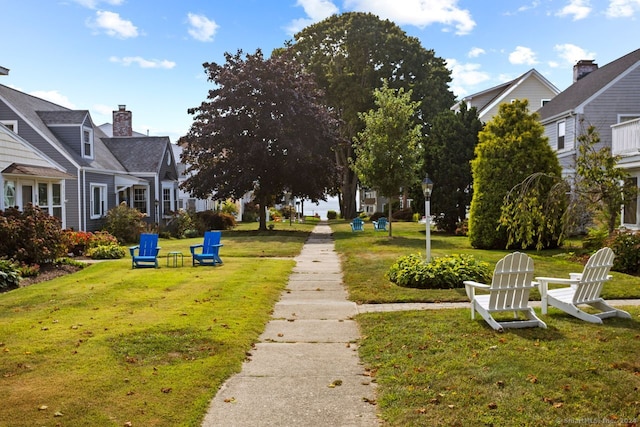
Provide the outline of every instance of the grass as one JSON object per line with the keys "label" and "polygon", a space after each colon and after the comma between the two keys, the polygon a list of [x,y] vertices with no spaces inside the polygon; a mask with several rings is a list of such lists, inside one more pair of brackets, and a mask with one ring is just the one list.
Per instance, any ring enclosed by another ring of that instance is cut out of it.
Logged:
{"label": "grass", "polygon": [[[356,319],[361,327],[360,356],[378,384],[378,411],[388,426],[465,426],[469,425],[502,426],[538,426],[566,424],[635,425],[640,419],[640,307],[625,307],[632,315],[632,319],[605,319],[604,325],[588,324],[550,307],[548,315],[542,317],[549,328],[507,329],[504,334],[497,333],[479,316],[471,322],[469,309],[455,309],[359,314]],[[367,223],[364,233],[352,233],[347,223],[337,222],[332,225],[338,251],[342,257],[346,285],[353,300],[370,303],[454,301],[468,301],[463,290],[422,290],[399,288],[385,279],[384,274],[398,256],[425,251],[424,226],[410,223],[394,223],[393,238],[376,231]],[[432,234],[432,256],[443,256],[455,253],[470,254],[493,265],[509,251],[482,251],[471,248],[466,238]],[[567,277],[569,272],[582,271],[582,266],[565,255],[570,248],[528,253],[533,257],[537,275]],[[640,278],[613,272],[614,279],[605,286],[604,298],[640,298]]]}
{"label": "grass", "polygon": [[[278,224],[273,232],[258,233],[256,224],[244,225],[233,231],[223,232],[221,255],[225,265],[218,267],[190,267],[189,244],[201,243],[201,239],[161,240],[160,269],[131,269],[130,258],[94,264],[77,273],[0,295],[0,395],[4,397],[0,410],[0,425],[20,426],[49,425],[124,425],[129,421],[135,426],[199,426],[209,403],[224,380],[239,370],[251,347],[262,331],[294,265],[291,257],[298,254],[314,224]],[[175,250],[185,253],[185,267],[166,268],[163,254]]]}
{"label": "grass", "polygon": [[[425,230],[422,224],[401,222],[393,224],[393,237],[389,238],[386,232],[374,231],[371,223],[366,223],[364,232],[353,233],[347,222],[337,221],[332,224],[337,252],[341,254],[345,280],[352,300],[361,303],[426,302],[459,302],[468,301],[464,288],[440,290],[426,290],[398,287],[384,277],[389,268],[400,256],[416,253],[425,254]],[[478,260],[489,262],[492,270],[497,261],[512,251],[502,250],[478,250],[471,247],[468,238],[461,236],[454,236],[431,233],[431,254],[433,258],[453,254],[471,254]],[[582,265],[571,260],[567,253],[578,248],[539,251],[526,251],[533,259],[537,276],[558,277],[568,277],[569,272],[582,272]],[[613,271],[614,279],[605,286],[603,296],[609,299],[632,298],[640,298],[640,278]],[[531,297],[539,300],[538,291],[533,291]]]}

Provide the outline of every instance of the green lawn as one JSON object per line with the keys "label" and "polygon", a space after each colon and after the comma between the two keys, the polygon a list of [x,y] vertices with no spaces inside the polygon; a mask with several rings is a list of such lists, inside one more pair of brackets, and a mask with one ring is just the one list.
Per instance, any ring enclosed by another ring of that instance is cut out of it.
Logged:
{"label": "green lawn", "polygon": [[[605,319],[604,325],[588,324],[550,307],[549,315],[541,316],[549,328],[508,329],[503,333],[497,333],[479,316],[472,322],[469,309],[434,310],[361,314],[356,318],[361,328],[360,355],[378,384],[378,411],[388,426],[536,426],[572,424],[609,425],[636,425],[640,418],[640,307],[625,307],[632,315],[632,319]],[[372,224],[365,224],[365,233],[352,233],[347,223],[335,222],[333,227],[337,250],[342,256],[346,284],[353,300],[370,303],[454,301],[468,301],[463,290],[422,290],[399,288],[383,277],[390,265],[400,256],[425,251],[424,225],[409,223],[393,224],[393,239],[385,233],[374,232]],[[493,265],[509,251],[482,251],[471,248],[466,238],[432,234],[432,256],[443,256],[455,253],[470,254]],[[582,265],[570,261],[565,250],[527,252],[534,258],[536,275],[567,277],[569,272],[582,271]],[[640,278],[614,272],[612,281],[605,286],[605,298],[640,298]]]}
{"label": "green lawn", "polygon": [[[257,224],[242,225],[236,230],[223,233],[221,255],[225,265],[218,267],[191,267],[188,245],[199,243],[202,239],[160,240],[160,269],[131,269],[131,258],[94,264],[77,273],[9,292],[0,295],[0,394],[4,403],[0,406],[0,426],[122,426],[129,421],[134,426],[199,426],[211,400],[224,380],[237,371],[264,327],[294,265],[291,257],[297,255],[313,226],[309,224],[277,224],[274,232],[256,233]],[[167,268],[163,254],[175,250],[185,253],[185,267]]]}

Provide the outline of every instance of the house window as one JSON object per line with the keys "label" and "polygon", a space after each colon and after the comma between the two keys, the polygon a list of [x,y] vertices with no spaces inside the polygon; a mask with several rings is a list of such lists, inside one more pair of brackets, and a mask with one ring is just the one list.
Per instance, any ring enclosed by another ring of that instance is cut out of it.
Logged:
{"label": "house window", "polygon": [[51,208],[51,215],[62,220],[62,185],[58,183],[51,183],[51,192],[52,194],[50,210]]}
{"label": "house window", "polygon": [[18,132],[18,124],[16,120],[2,120],[0,123],[1,123],[6,127],[13,132],[17,134]]}
{"label": "house window", "polygon": [[107,185],[103,184],[91,184],[90,189],[90,202],[91,206],[90,219],[97,219],[103,217],[106,212],[106,203]]}
{"label": "house window", "polygon": [[140,211],[142,213],[148,213],[147,207],[148,203],[147,188],[145,187],[134,187],[133,192],[134,192],[133,203],[133,207]]}
{"label": "house window", "polygon": [[550,102],[550,99],[541,99],[541,107],[545,105],[549,102]]}
{"label": "house window", "polygon": [[[628,201],[626,200],[623,206],[623,224],[631,224],[633,225],[638,224],[638,219],[637,215],[638,207],[638,197],[636,192]],[[625,186],[633,188],[638,188],[638,177],[632,177],[625,180]]]}
{"label": "house window", "polygon": [[557,133],[557,150],[561,150],[564,149],[565,145],[565,127],[566,121],[561,121],[563,122],[558,122]]}
{"label": "house window", "polygon": [[637,114],[633,115],[628,114],[626,115],[622,114],[618,116],[618,123],[621,123],[633,120],[640,118],[640,115]]}
{"label": "house window", "polygon": [[83,128],[83,157],[89,158],[93,158],[93,134],[92,130],[87,128]]}
{"label": "house window", "polygon": [[47,212],[50,215],[62,220],[62,185],[59,183],[52,183],[40,182],[37,184],[38,200],[38,205],[42,210]]}
{"label": "house window", "polygon": [[171,212],[174,211],[174,207],[173,192],[171,187],[163,187],[162,190],[163,212],[162,212],[164,216],[170,215]]}
{"label": "house window", "polygon": [[46,207],[49,205],[48,196],[48,184],[46,183],[38,183],[38,205],[41,207]]}
{"label": "house window", "polygon": [[4,208],[6,209],[10,207],[16,207],[16,187],[14,181],[4,181]]}

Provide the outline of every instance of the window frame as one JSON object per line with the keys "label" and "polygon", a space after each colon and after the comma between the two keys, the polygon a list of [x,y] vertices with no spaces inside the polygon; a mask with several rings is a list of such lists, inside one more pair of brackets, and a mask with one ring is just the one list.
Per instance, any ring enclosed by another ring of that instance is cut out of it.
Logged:
{"label": "window frame", "polygon": [[[564,120],[557,122],[556,131],[556,147],[557,151],[560,151],[565,149],[566,127],[566,122],[567,121]],[[561,127],[562,129],[562,135],[561,132]]]}
{"label": "window frame", "polygon": [[81,129],[81,150],[83,158],[94,159],[93,129],[84,125]]}
{"label": "window frame", "polygon": [[18,134],[18,121],[16,120],[0,120],[0,124],[1,123],[6,127],[13,132],[13,133]]}
{"label": "window frame", "polygon": [[[107,192],[108,184],[96,183],[90,183],[90,207],[89,211],[90,215],[90,219],[98,219],[103,218],[106,214],[108,207]],[[95,210],[96,206],[95,191],[99,189],[100,205],[97,213]]]}
{"label": "window frame", "polygon": [[[132,188],[132,201],[131,206],[147,216],[150,216],[149,196],[150,192],[149,186],[138,185],[134,185]],[[143,190],[144,198],[140,200],[137,199],[138,191]],[[144,211],[139,208],[144,202]]]}

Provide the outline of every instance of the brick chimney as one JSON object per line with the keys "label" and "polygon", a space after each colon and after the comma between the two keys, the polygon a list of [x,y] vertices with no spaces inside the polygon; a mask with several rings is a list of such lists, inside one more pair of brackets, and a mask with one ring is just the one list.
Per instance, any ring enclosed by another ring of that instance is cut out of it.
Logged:
{"label": "brick chimney", "polygon": [[132,113],[126,110],[126,105],[119,105],[117,111],[113,111],[113,137],[128,137],[132,136]]}
{"label": "brick chimney", "polygon": [[573,82],[576,82],[598,68],[598,65],[592,60],[580,60],[573,66]]}

